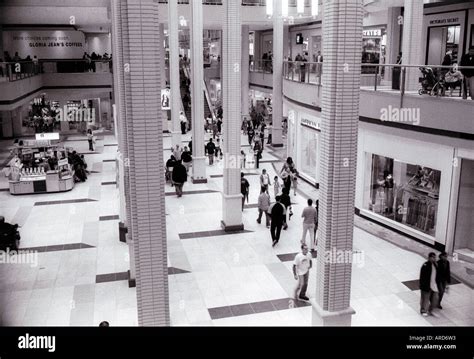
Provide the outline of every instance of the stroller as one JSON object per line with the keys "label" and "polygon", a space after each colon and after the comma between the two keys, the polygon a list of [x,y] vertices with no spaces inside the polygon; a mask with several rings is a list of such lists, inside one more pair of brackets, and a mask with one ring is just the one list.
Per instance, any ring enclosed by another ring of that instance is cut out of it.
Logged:
{"label": "stroller", "polygon": [[422,88],[418,90],[419,95],[428,94],[431,96],[443,96],[445,92],[445,83],[443,74],[437,75],[431,67],[420,67],[420,72],[421,71],[423,76],[420,81]]}

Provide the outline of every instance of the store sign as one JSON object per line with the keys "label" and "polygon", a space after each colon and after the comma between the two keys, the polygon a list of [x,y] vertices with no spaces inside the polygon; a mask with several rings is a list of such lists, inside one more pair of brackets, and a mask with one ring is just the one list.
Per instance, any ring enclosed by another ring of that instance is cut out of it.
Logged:
{"label": "store sign", "polygon": [[310,119],[303,117],[301,119],[301,125],[313,128],[319,131],[321,130],[320,127],[320,123],[311,119]]}
{"label": "store sign", "polygon": [[68,159],[66,158],[64,159],[62,159],[58,161],[58,166],[64,166],[68,164]]}
{"label": "store sign", "polygon": [[39,134],[36,134],[35,138],[37,139],[35,140],[59,140],[60,138],[59,133],[43,133]]}
{"label": "store sign", "polygon": [[170,89],[166,88],[168,89],[162,89],[161,92],[161,106],[162,110],[169,110],[171,109],[170,98]]}
{"label": "store sign", "polygon": [[36,55],[38,59],[75,59],[82,58],[85,51],[85,37],[83,32],[71,30],[59,30],[55,31],[47,30],[23,30],[19,31],[3,31],[4,50],[9,52],[12,58],[17,51],[22,60],[28,56],[32,58]]}
{"label": "store sign", "polygon": [[366,37],[381,37],[382,35],[382,29],[372,29],[370,30],[363,30],[363,36]]}
{"label": "store sign", "polygon": [[51,142],[48,140],[25,140],[24,142],[24,146],[31,147],[47,147],[51,145]]}
{"label": "store sign", "polygon": [[448,18],[436,19],[430,20],[429,24],[432,25],[453,24],[460,23],[460,18],[458,17],[450,17],[452,18]]}

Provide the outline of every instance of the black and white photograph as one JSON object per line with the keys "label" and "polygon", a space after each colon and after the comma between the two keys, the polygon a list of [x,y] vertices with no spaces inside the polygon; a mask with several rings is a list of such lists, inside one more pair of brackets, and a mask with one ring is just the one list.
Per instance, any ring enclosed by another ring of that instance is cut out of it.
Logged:
{"label": "black and white photograph", "polygon": [[0,343],[0,358],[80,354],[85,348],[68,346],[73,337],[108,348],[128,337],[138,347],[153,345],[153,337],[161,338],[162,351],[174,348],[164,337],[268,335],[296,350],[295,336],[302,346],[348,350],[363,356],[383,351],[418,357],[474,358],[474,0],[0,0]]}

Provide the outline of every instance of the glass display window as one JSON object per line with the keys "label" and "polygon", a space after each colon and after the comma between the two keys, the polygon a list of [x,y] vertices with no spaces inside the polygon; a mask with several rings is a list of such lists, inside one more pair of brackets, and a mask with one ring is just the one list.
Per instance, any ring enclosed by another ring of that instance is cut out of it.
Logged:
{"label": "glass display window", "polygon": [[371,171],[366,180],[364,197],[365,209],[434,237],[435,237],[441,172],[435,169],[415,164],[411,164],[380,155],[366,153],[366,160],[370,163]]}
{"label": "glass display window", "polygon": [[319,132],[312,128],[305,126],[300,126],[301,131],[300,154],[300,170],[305,174],[315,180],[317,179],[317,160],[318,150]]}

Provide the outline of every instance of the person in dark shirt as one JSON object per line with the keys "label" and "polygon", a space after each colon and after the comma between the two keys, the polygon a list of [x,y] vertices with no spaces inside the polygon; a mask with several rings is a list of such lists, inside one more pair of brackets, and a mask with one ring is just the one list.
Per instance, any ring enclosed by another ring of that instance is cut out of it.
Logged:
{"label": "person in dark shirt", "polygon": [[175,157],[172,154],[170,158],[170,159],[167,160],[166,165],[165,177],[166,181],[171,183],[171,186],[173,186],[173,182],[171,178],[174,166],[175,166],[176,162],[177,162]]}
{"label": "person in dark shirt", "polygon": [[275,246],[279,241],[282,227],[285,220],[285,206],[281,202],[281,196],[276,196],[276,202],[271,206],[269,210],[271,215],[271,224],[270,229],[272,241],[272,245]]}
{"label": "person in dark shirt", "polygon": [[438,306],[438,294],[439,290],[437,284],[436,277],[437,279],[437,272],[436,253],[430,252],[428,257],[428,261],[423,264],[420,271],[419,285],[421,293],[420,311],[423,316],[427,316],[431,314],[432,310]]}
{"label": "person in dark shirt", "polygon": [[437,262],[437,269],[438,267],[437,275],[437,279],[436,279],[439,290],[439,295],[438,308],[442,310],[441,302],[444,294],[448,288],[448,284],[451,283],[450,264],[447,258],[447,252],[443,252],[439,254],[439,259]]}
{"label": "person in dark shirt", "polygon": [[208,154],[209,158],[209,165],[213,165],[214,161],[214,156],[216,148],[215,144],[213,142],[212,138],[211,138],[206,146],[206,153]]}
{"label": "person in dark shirt", "polygon": [[186,169],[181,162],[182,161],[176,161],[176,162],[173,168],[172,177],[173,182],[175,186],[176,193],[178,197],[182,197],[184,184],[187,180],[187,173]]}
{"label": "person in dark shirt", "polygon": [[[470,97],[474,101],[474,69],[462,69],[461,71],[465,78],[463,89],[463,98],[467,100],[467,90],[466,85],[468,88]],[[474,66],[474,47],[471,47],[468,53],[463,55],[460,62],[460,66]]]}
{"label": "person in dark shirt", "polygon": [[255,133],[255,132],[252,126],[249,127],[247,132],[249,145],[252,145],[253,140]]}
{"label": "person in dark shirt", "polygon": [[244,173],[241,173],[241,185],[242,203],[242,212],[244,209],[244,205],[246,198],[248,203],[249,187],[249,183],[245,177],[244,179]]}
{"label": "person in dark shirt", "polygon": [[[280,201],[285,207],[286,212],[290,213],[291,211],[291,199],[289,195],[289,191],[287,188],[283,188],[282,193],[282,194],[280,197]],[[285,216],[283,223],[283,228],[285,231],[288,227],[288,225],[286,217]]]}
{"label": "person in dark shirt", "polygon": [[189,169],[192,163],[192,155],[188,148],[185,145],[183,153],[181,155],[181,159],[185,168],[186,168],[186,171],[189,172]]}

